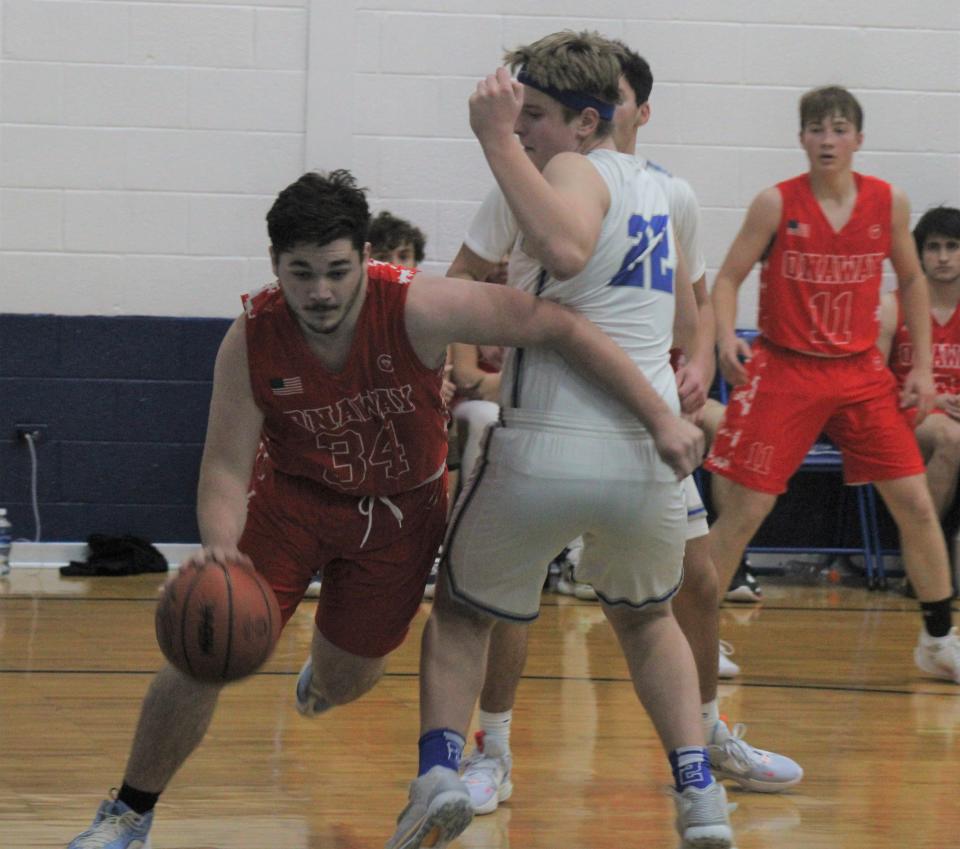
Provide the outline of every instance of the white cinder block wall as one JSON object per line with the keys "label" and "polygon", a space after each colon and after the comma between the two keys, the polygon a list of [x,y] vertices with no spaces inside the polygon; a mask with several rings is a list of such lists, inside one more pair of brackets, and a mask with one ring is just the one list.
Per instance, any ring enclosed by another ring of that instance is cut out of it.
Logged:
{"label": "white cinder block wall", "polygon": [[[648,58],[654,70],[653,118],[641,134],[641,151],[691,181],[701,200],[708,266],[715,271],[751,197],[765,185],[803,170],[805,163],[796,143],[798,95],[811,86],[838,82],[856,91],[866,110],[866,141],[858,166],[903,186],[917,213],[935,203],[960,204],[960,8],[956,0],[806,0],[676,0],[668,4],[646,0],[343,0],[0,0],[0,312],[233,316],[238,294],[269,277],[263,217],[275,192],[307,168],[351,167],[371,193],[374,205],[413,219],[428,235],[428,269],[445,269],[490,178],[467,123],[466,99],[478,78],[496,67],[504,49],[559,29],[588,27],[625,40]],[[753,325],[755,286],[749,283],[739,323]]]}

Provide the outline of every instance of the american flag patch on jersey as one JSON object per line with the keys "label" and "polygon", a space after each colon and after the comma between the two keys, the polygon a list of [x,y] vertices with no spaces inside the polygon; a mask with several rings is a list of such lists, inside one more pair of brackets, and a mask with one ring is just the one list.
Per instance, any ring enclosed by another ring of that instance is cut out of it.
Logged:
{"label": "american flag patch on jersey", "polygon": [[274,378],[270,379],[269,384],[273,394],[280,396],[299,394],[303,394],[303,387],[301,377],[293,377],[291,378]]}
{"label": "american flag patch on jersey", "polygon": [[799,222],[794,219],[789,219],[786,228],[788,234],[802,238],[808,238],[810,235],[810,229],[808,224]]}

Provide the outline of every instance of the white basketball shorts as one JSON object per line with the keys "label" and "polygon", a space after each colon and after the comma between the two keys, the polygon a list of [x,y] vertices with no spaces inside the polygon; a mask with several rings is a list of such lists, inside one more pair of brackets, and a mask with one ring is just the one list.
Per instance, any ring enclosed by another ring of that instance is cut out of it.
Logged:
{"label": "white basketball shorts", "polygon": [[549,562],[571,539],[583,534],[586,546],[576,578],[591,584],[604,602],[639,607],[668,600],[679,588],[689,513],[683,483],[666,479],[651,440],[572,434],[493,425],[488,432],[484,453],[452,516],[445,546],[445,565],[454,597],[493,616],[518,621],[535,620]]}

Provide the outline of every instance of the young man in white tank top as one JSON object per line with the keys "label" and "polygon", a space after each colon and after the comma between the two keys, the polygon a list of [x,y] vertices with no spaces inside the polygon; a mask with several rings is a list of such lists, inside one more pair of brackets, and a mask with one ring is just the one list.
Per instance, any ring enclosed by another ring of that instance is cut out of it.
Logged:
{"label": "young man in white tank top", "polygon": [[687,517],[681,481],[663,461],[667,438],[701,439],[694,426],[678,417],[680,405],[670,359],[675,292],[689,286],[675,247],[666,196],[634,158],[616,152],[610,134],[620,66],[612,44],[594,34],[557,33],[507,55],[508,64],[521,67],[517,84],[503,67],[480,83],[471,99],[471,124],[523,233],[522,250],[541,264],[532,289],[542,297],[558,300],[590,317],[628,352],[663,400],[663,412],[640,426],[556,360],[525,349],[511,352],[504,370],[503,422],[489,433],[484,455],[451,520],[434,608],[425,630],[422,657],[420,771],[388,849],[445,846],[462,831],[472,812],[472,800],[455,773],[482,678],[483,659],[493,618],[522,623],[536,618],[544,574],[551,557],[570,539],[582,532],[588,543],[582,569],[596,590],[623,648],[635,686],[659,734],[673,770],[678,829],[684,845],[733,846],[724,792],[711,775],[699,713],[696,669],[691,651],[670,610],[669,600],[679,587]]}
{"label": "young man in white tank top", "polygon": [[[742,787],[762,792],[778,792],[800,782],[803,771],[792,759],[748,746],[742,739],[743,725],[732,734],[719,716],[717,701],[718,656],[720,677],[729,676],[731,663],[719,650],[716,572],[708,551],[706,513],[692,477],[685,480],[688,520],[683,586],[673,601],[674,612],[691,646],[697,664],[704,728],[714,774],[737,781]],[[487,659],[487,668],[480,703],[478,746],[465,761],[463,776],[471,792],[476,814],[491,813],[512,794],[512,756],[509,744],[513,705],[527,655],[527,626],[500,620],[493,628]],[[690,185],[647,160],[640,161],[666,195],[678,244],[690,270],[699,318],[695,343],[691,345],[689,325],[678,310],[674,330],[674,346],[685,350],[686,362],[677,372],[678,387],[685,411],[700,408],[713,375],[713,317],[705,279],[705,266],[699,238],[699,207]],[[491,260],[511,247],[509,284],[529,289],[535,282],[539,264],[524,252],[517,237],[518,225],[502,193],[497,187],[487,195],[448,274],[481,280]],[[613,119],[613,138],[619,152],[632,154],[636,149],[638,129],[650,119],[649,95],[653,80],[647,61],[619,42],[614,42],[621,50],[621,100]]]}

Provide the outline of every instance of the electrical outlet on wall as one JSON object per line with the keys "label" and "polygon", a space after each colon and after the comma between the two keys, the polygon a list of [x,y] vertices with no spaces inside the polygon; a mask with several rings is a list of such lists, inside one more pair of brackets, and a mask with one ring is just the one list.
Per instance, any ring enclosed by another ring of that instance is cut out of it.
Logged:
{"label": "electrical outlet on wall", "polygon": [[15,428],[17,440],[25,444],[27,443],[27,435],[31,436],[35,445],[46,440],[48,426],[45,424],[16,424]]}

